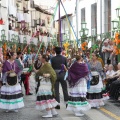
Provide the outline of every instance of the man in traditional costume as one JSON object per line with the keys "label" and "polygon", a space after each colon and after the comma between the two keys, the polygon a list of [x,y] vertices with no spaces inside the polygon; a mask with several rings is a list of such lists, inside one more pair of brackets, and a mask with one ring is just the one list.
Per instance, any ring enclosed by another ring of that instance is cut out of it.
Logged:
{"label": "man in traditional costume", "polygon": [[[51,63],[53,68],[55,71],[57,75],[57,80],[55,84],[55,97],[58,103],[60,103],[59,88],[59,83],[61,83],[62,88],[63,92],[65,104],[66,102],[67,104],[68,98],[67,84],[66,81],[65,82],[64,78],[66,72],[64,68],[66,67],[67,69],[67,59],[63,56],[61,55],[62,49],[63,48],[57,47],[55,48],[56,56],[51,59]],[[59,104],[56,108],[56,109],[60,109],[60,105]]]}

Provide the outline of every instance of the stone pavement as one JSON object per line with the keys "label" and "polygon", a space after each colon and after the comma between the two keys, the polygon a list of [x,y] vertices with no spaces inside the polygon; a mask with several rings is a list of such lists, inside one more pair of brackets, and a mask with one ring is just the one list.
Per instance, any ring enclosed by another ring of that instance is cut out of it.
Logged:
{"label": "stone pavement", "polygon": [[[59,114],[57,117],[49,118],[47,118],[47,119],[40,117],[46,113],[42,112],[41,112],[35,109],[35,102],[36,98],[35,93],[35,82],[33,74],[30,78],[30,84],[31,92],[32,92],[35,94],[31,96],[24,96],[25,107],[19,110],[19,112],[17,113],[11,112],[7,113],[6,114],[4,110],[0,110],[0,120],[120,120],[119,117],[120,119],[120,113],[119,108],[120,107],[116,106],[110,102],[108,102],[106,106],[104,108],[100,109],[92,109],[84,113],[86,114],[82,117],[75,117],[72,112],[67,111],[65,107],[65,105],[63,101],[62,89],[61,91],[60,89],[61,103],[61,109],[59,110],[57,110]],[[106,112],[105,110],[111,110],[111,114],[107,114],[109,113],[108,111]],[[24,89],[23,87],[23,91],[24,93]],[[114,109],[112,112],[112,108]]]}

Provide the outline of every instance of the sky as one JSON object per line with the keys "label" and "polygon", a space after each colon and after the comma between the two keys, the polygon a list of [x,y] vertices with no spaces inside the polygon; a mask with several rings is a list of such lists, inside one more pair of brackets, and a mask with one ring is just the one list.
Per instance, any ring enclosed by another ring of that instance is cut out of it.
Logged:
{"label": "sky", "polygon": [[[54,11],[54,9],[52,10],[49,8],[54,7],[55,8],[57,4],[57,0],[34,0],[35,4],[42,6],[40,5],[44,6],[48,6],[49,11],[48,9],[48,11],[53,13]],[[76,0],[62,0],[64,6],[66,10],[67,14],[71,14],[74,13],[75,9],[75,4]],[[63,8],[61,5],[61,17],[65,15],[65,13]],[[58,8],[55,16],[55,20],[58,20]]]}

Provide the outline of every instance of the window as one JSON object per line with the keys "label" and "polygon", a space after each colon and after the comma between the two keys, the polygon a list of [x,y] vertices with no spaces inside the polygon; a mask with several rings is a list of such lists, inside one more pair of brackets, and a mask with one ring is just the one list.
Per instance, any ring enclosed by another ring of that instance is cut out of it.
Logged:
{"label": "window", "polygon": [[31,8],[34,8],[34,2],[35,1],[31,0],[30,3]]}
{"label": "window", "polygon": [[91,35],[96,35],[97,33],[97,3],[95,3],[91,5]]}
{"label": "window", "polygon": [[85,22],[85,8],[82,8],[81,11],[81,22]]}
{"label": "window", "polygon": [[44,21],[42,18],[41,23],[42,21],[41,26],[45,26],[45,20]]}
{"label": "window", "polygon": [[105,22],[104,20],[104,27],[105,25],[104,31],[107,32],[111,31],[111,0],[104,0],[104,16],[105,20],[104,18]]}

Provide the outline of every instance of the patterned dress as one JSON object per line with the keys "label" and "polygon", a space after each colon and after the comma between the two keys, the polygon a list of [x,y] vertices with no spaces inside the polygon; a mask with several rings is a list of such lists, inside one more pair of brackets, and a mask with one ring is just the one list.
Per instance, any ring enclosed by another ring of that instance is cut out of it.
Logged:
{"label": "patterned dress", "polygon": [[96,84],[94,84],[90,85],[90,89],[88,89],[87,98],[89,102],[91,105],[91,107],[99,107],[104,105],[102,94],[102,90],[103,86],[101,74],[103,69],[101,64],[98,60],[96,63],[90,62],[90,67],[92,75],[92,77],[95,76],[100,76],[96,79],[98,79],[98,83]]}
{"label": "patterned dress", "polygon": [[[87,77],[88,79],[87,75],[79,79],[78,80],[78,81],[76,85],[72,87],[70,87],[70,83],[69,86],[69,90],[68,88],[69,96],[67,110],[72,111],[76,113],[76,112],[85,111],[89,110],[91,107],[86,98],[87,92]],[[76,73],[76,72],[77,71],[79,70],[77,68],[76,70],[76,71],[72,70],[72,75],[73,73],[75,77],[78,73]],[[86,63],[79,63],[78,66],[84,64]],[[81,71],[82,71],[81,67],[78,68],[80,68],[79,71]],[[75,63],[73,65],[77,63],[75,61]],[[85,72],[84,69],[83,72]],[[67,82],[69,83],[69,81]]]}
{"label": "patterned dress", "polygon": [[8,76],[7,72],[11,70],[15,70],[13,71],[18,75],[20,71],[20,70],[15,60],[13,63],[8,62],[10,61],[8,59],[3,65],[3,69],[2,74],[3,72],[2,76],[3,75],[2,77],[2,81],[4,85],[1,87],[1,92],[0,103],[0,107],[1,109],[12,110],[24,107],[23,98],[21,87],[19,83],[19,81],[16,85],[12,86],[8,85],[7,82],[7,76]]}
{"label": "patterned dress", "polygon": [[[58,104],[59,103],[55,100],[54,95],[54,86],[56,79],[56,74],[55,72],[49,63],[45,63],[39,70],[37,74],[36,72],[36,77],[39,82],[40,80],[40,85],[37,92],[36,105],[36,109],[42,111],[47,109],[48,108],[55,108]],[[48,74],[51,76],[46,78],[44,76],[43,78],[43,74]]]}

